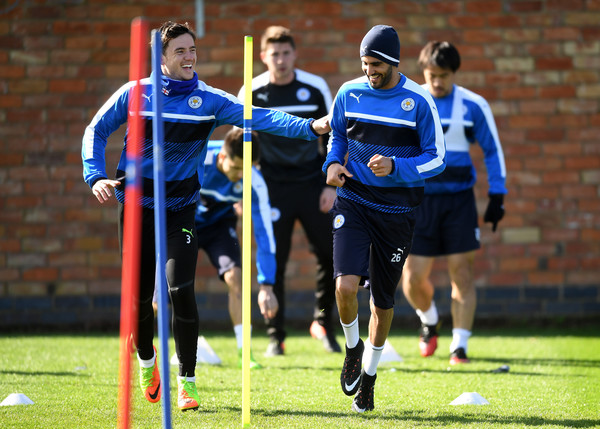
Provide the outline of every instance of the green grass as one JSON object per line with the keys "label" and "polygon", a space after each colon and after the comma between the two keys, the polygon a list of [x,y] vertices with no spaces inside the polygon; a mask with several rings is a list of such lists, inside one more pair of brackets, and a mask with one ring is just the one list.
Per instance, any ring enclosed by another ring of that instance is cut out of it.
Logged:
{"label": "green grass", "polygon": [[[585,428],[600,427],[600,340],[595,329],[558,330],[553,328],[527,331],[523,329],[478,331],[468,344],[472,364],[448,368],[449,336],[440,337],[440,345],[434,357],[423,359],[418,354],[415,333],[395,330],[389,341],[405,361],[380,365],[375,390],[375,411],[359,415],[350,410],[352,399],[341,392],[339,377],[343,355],[325,353],[318,342],[303,332],[295,332],[286,340],[286,357],[263,358],[262,354],[267,344],[267,338],[258,334],[252,339],[255,356],[266,368],[252,371],[251,428],[395,428],[402,427],[541,428]],[[13,392],[23,393],[34,401],[34,405],[0,407],[0,428],[116,428],[119,339],[117,335],[11,335],[0,338],[0,401]],[[200,411],[182,413],[175,406],[175,367],[171,367],[171,395],[173,428],[241,428],[241,370],[237,368],[234,334],[212,333],[204,335],[223,361],[222,366],[198,366],[196,374],[201,403]],[[161,405],[148,403],[143,399],[134,376],[132,428],[156,428],[162,425]],[[450,402],[464,392],[477,392],[489,401],[489,405],[450,406]],[[498,374],[490,371],[504,364],[510,365],[510,373]],[[174,350],[171,340],[170,353]]]}

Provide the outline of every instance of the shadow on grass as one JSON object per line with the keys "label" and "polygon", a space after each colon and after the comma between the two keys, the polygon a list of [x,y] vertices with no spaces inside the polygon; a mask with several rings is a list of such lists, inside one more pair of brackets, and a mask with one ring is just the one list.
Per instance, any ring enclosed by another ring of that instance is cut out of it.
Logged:
{"label": "shadow on grass", "polygon": [[488,358],[479,356],[477,358],[477,362],[485,362],[505,364],[522,365],[533,365],[556,366],[567,366],[590,367],[596,367],[600,368],[600,360],[592,359],[566,359],[544,358],[501,358]]}
{"label": "shadow on grass", "polygon": [[84,376],[89,377],[89,374],[82,374],[81,372],[65,371],[54,371],[56,372],[48,371],[30,371],[8,370],[0,370],[0,374],[12,375],[27,376],[55,376],[59,377],[66,376],[73,376],[77,377]]}
{"label": "shadow on grass", "polygon": [[[409,410],[390,413],[387,409],[382,413],[378,412],[377,408],[372,412],[359,414],[349,410],[344,412],[328,411],[270,410],[262,408],[252,408],[252,414],[259,415],[264,418],[278,418],[284,416],[314,418],[348,418],[354,416],[363,420],[368,420],[379,421],[399,422],[417,427],[422,426],[444,426],[452,424],[507,425],[514,425],[524,427],[551,426],[580,428],[599,427],[600,419],[548,419],[536,416],[503,416],[468,413],[459,415],[444,412],[431,416],[429,412],[424,410]],[[241,407],[223,407],[233,413],[241,413]],[[210,412],[218,413],[220,410],[215,410]]]}
{"label": "shadow on grass", "polygon": [[[473,370],[460,368],[460,370],[450,371],[443,369],[415,368],[392,367],[388,368],[380,366],[379,371],[385,371],[394,368],[399,373],[427,373],[448,374],[448,376],[470,374],[493,374],[492,370]],[[494,374],[499,377],[508,375],[529,376],[556,376],[555,374],[536,372],[528,372],[511,370],[508,374],[504,373]],[[586,375],[577,375],[576,377],[586,377]],[[568,377],[574,377],[571,373]]]}

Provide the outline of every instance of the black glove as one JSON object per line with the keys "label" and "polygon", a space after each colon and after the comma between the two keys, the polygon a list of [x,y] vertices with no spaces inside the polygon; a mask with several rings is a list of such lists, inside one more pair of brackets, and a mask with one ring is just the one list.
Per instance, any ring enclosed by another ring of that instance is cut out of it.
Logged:
{"label": "black glove", "polygon": [[484,216],[484,222],[492,222],[492,231],[495,232],[497,227],[498,222],[503,218],[505,212],[503,204],[504,194],[489,194],[489,202],[486,210]]}

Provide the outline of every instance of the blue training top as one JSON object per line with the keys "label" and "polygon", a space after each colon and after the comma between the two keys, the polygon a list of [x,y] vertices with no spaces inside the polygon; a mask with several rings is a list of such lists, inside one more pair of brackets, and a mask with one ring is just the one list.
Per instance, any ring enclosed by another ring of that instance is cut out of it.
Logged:
{"label": "blue training top", "polygon": [[[422,202],[425,180],[442,172],[445,166],[445,150],[443,133],[436,107],[429,93],[404,75],[400,75],[400,82],[392,89],[372,89],[366,76],[347,82],[340,88],[334,101],[331,119],[332,136],[330,140],[330,149],[323,167],[325,173],[330,164],[336,162],[344,165],[344,156],[348,153],[347,169],[353,174],[353,178],[347,178],[344,186],[337,188],[337,195],[379,211],[389,213],[403,213],[411,211]],[[367,165],[371,157],[376,154],[391,157],[394,163],[392,173],[385,177],[376,177]]]}
{"label": "blue training top", "polygon": [[[504,157],[493,115],[487,101],[479,95],[460,86],[454,85],[451,93],[444,97],[433,99],[439,111],[440,118],[445,135],[446,145],[446,168],[443,173],[426,181],[425,194],[451,194],[472,188],[476,181],[476,172],[469,151],[471,145],[476,142],[482,147],[487,172],[489,188],[488,194],[507,194],[505,184],[506,170]],[[423,84],[423,88],[428,89],[427,84]]]}
{"label": "blue training top", "polygon": [[[209,86],[195,77],[188,81],[176,81],[163,76],[161,92],[165,94],[163,106],[164,132],[164,168],[166,195],[165,204],[167,210],[177,211],[197,202],[203,171],[203,164],[206,154],[206,144],[216,127],[227,124],[243,127],[243,105],[235,96]],[[91,188],[96,181],[108,177],[105,170],[105,149],[108,137],[128,120],[129,98],[135,82],[129,82],[116,91],[101,108],[86,129],[83,137],[82,146],[83,174],[86,182]],[[141,114],[144,120],[145,138],[142,143],[141,165],[143,182],[142,205],[147,208],[154,208],[153,175],[152,105],[153,89],[151,78],[141,80],[142,97]],[[311,120],[300,118],[278,111],[261,108],[253,108],[253,129],[287,137],[314,140],[317,136],[310,127]],[[124,203],[124,184],[122,179],[125,175],[127,136],[115,176],[123,182],[114,191],[119,202]]]}
{"label": "blue training top", "polygon": [[[217,156],[223,146],[223,141],[209,141],[204,171],[203,183],[200,192],[200,200],[197,205],[195,220],[197,230],[208,228],[219,220],[225,218],[235,218],[236,216],[233,206],[236,202],[241,201],[243,196],[243,181],[232,182],[217,167]],[[275,255],[275,241],[271,218],[271,209],[267,186],[258,168],[252,167],[252,216],[254,236],[257,246],[256,255],[257,279],[259,284],[273,285],[275,281],[276,262]]]}

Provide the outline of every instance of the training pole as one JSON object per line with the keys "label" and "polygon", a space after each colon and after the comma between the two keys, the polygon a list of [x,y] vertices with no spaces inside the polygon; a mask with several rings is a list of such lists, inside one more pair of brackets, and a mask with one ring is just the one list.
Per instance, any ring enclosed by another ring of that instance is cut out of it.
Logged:
{"label": "training pole", "polygon": [[130,73],[129,80],[136,82],[130,93],[126,158],[126,179],[122,253],[121,321],[120,326],[120,357],[118,403],[118,428],[128,429],[130,425],[131,381],[131,365],[132,353],[134,348],[133,339],[137,337],[137,304],[139,293],[139,281],[141,238],[141,198],[142,194],[141,179],[141,166],[140,157],[143,134],[142,121],[140,110],[141,99],[140,80],[145,73],[147,36],[147,24],[142,18],[135,18],[131,25],[130,58]]}
{"label": "training pole", "polygon": [[169,333],[167,302],[168,296],[165,270],[166,264],[166,221],[165,198],[164,149],[163,103],[161,63],[162,55],[161,34],[155,29],[152,34],[153,47],[152,52],[152,100],[153,122],[153,142],[154,204],[156,267],[156,277],[155,288],[157,286],[158,322],[160,366],[162,414],[163,429],[171,429],[171,409],[170,398],[168,345]]}
{"label": "training pole", "polygon": [[242,365],[242,424],[245,428],[250,425],[250,362],[251,340],[251,239],[252,183],[251,179],[252,173],[252,96],[253,50],[253,40],[251,36],[245,36],[244,51],[244,85],[243,134],[244,138],[243,155],[243,243],[242,259],[243,277],[242,300],[243,334]]}

